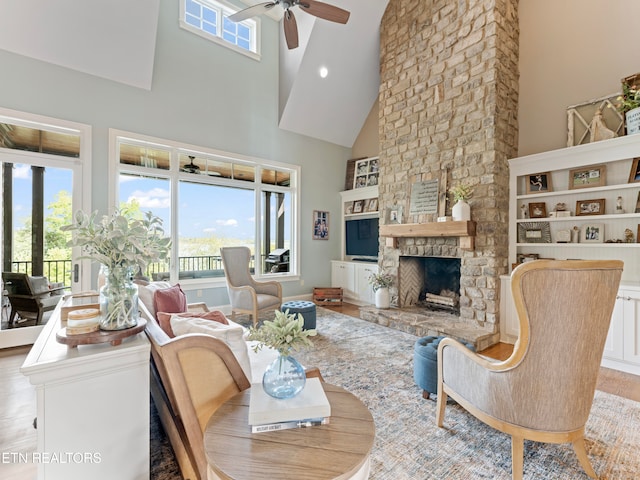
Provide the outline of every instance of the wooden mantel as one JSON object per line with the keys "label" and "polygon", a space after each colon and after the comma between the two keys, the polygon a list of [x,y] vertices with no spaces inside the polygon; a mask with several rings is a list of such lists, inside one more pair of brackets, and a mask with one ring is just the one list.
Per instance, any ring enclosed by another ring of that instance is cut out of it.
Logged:
{"label": "wooden mantel", "polygon": [[447,222],[424,223],[420,224],[394,224],[380,225],[380,236],[387,237],[387,246],[396,248],[396,238],[403,237],[460,237],[460,248],[466,250],[473,250],[476,228],[476,223],[473,221],[449,221]]}

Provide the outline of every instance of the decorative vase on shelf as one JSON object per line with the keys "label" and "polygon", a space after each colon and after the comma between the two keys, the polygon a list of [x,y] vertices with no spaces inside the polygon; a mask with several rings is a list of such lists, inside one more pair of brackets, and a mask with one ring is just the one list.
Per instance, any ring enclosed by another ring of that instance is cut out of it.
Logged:
{"label": "decorative vase on shelf", "polygon": [[375,304],[376,308],[382,309],[386,309],[390,308],[390,295],[389,288],[382,287],[375,290]]}
{"label": "decorative vase on shelf", "polygon": [[635,134],[640,133],[640,107],[630,110],[625,113],[626,121],[627,135]]}
{"label": "decorative vase on shelf", "polygon": [[471,217],[470,214],[470,205],[463,200],[458,200],[456,204],[453,205],[452,210],[452,215],[453,221],[469,221]]}
{"label": "decorative vase on shelf", "polygon": [[121,266],[109,268],[103,265],[100,270],[104,275],[104,284],[100,289],[100,329],[109,331],[126,329],[136,326],[139,318],[138,303],[138,289],[137,285],[133,283],[133,268]]}
{"label": "decorative vase on shelf", "polygon": [[279,354],[272,364],[269,365],[265,371],[262,382],[265,392],[272,397],[279,399],[285,399],[294,397],[302,391],[306,382],[306,375],[303,367],[296,359],[289,355]]}

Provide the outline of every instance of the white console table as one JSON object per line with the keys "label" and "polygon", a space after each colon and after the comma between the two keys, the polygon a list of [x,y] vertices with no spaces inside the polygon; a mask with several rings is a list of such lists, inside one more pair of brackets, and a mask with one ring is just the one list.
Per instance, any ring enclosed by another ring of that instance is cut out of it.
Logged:
{"label": "white console table", "polygon": [[27,356],[21,370],[37,388],[37,451],[32,453],[32,461],[38,465],[38,480],[110,480],[114,479],[145,480],[149,479],[149,369],[150,347],[144,332],[125,339],[117,347],[110,344],[82,345],[72,349],[56,341],[56,332],[61,328],[59,304]]}

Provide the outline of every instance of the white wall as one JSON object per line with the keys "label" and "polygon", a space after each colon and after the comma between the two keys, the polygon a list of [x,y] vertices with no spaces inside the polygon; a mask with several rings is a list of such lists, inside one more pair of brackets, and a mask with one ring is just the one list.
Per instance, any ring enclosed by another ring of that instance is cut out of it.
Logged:
{"label": "white wall", "polygon": [[[93,127],[93,173],[92,194],[93,208],[106,212],[108,184],[116,179],[108,179],[108,128],[115,128],[232,152],[302,165],[301,251],[303,287],[299,282],[283,283],[285,296],[309,293],[312,287],[330,285],[330,259],[339,258],[338,220],[340,216],[338,192],[344,187],[344,161],[352,156],[349,149],[280,130],[278,126],[278,85],[279,25],[265,16],[262,20],[262,61],[258,62],[178,28],[178,0],[161,0],[152,88],[148,91],[0,50],[0,106],[12,109],[88,124]],[[311,241],[313,210],[330,210],[332,234],[328,241]],[[201,300],[213,305],[227,303],[226,288],[204,291]]]}
{"label": "white wall", "polygon": [[640,72],[640,55],[636,20],[640,17],[640,2],[632,0],[520,0],[519,5],[520,29],[520,84],[519,117],[519,156],[566,147],[567,127],[566,110],[567,106],[583,103],[621,91],[621,78]]}

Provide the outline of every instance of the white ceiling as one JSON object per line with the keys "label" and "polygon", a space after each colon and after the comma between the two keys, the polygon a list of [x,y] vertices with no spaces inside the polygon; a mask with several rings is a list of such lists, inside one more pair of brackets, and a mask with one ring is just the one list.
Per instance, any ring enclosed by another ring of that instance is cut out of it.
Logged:
{"label": "white ceiling", "polygon": [[[351,148],[378,94],[379,82],[379,24],[389,0],[331,0],[327,2],[352,12],[348,24],[342,25],[319,19],[294,8],[300,34],[300,45],[297,50],[288,51],[281,37],[280,76],[280,128]],[[0,0],[0,48],[15,53],[147,90],[151,90],[160,0],[30,0],[26,1]],[[329,75],[324,80],[317,74],[321,65],[329,68]],[[249,5],[261,0],[241,0]],[[281,12],[273,13],[280,19],[282,8],[276,7]]]}

